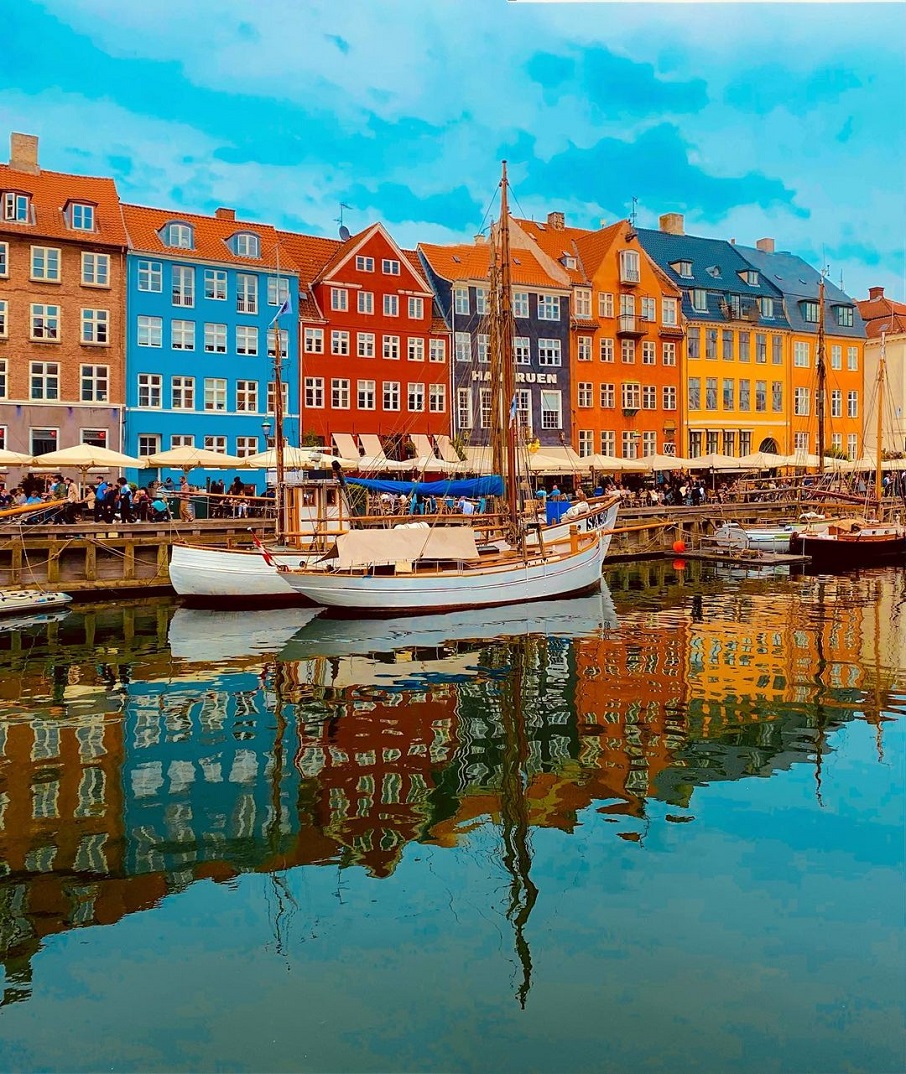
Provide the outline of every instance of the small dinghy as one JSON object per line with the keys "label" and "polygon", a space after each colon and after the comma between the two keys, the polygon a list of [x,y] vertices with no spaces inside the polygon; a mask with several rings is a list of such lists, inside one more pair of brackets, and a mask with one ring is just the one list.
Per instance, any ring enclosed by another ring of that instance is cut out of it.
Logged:
{"label": "small dinghy", "polygon": [[15,615],[26,616],[32,613],[38,613],[61,607],[73,601],[71,596],[62,592],[22,589],[24,590],[0,590],[0,616]]}

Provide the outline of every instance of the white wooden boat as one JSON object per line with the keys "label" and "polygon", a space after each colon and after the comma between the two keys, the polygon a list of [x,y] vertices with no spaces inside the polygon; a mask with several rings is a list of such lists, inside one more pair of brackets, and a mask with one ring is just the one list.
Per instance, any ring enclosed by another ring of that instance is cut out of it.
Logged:
{"label": "white wooden boat", "polygon": [[711,541],[720,549],[736,551],[750,551],[785,553],[790,552],[790,542],[793,531],[793,525],[771,526],[749,526],[734,522],[724,522],[711,534]]}
{"label": "white wooden boat", "polygon": [[39,613],[62,607],[72,601],[72,597],[65,593],[54,591],[45,591],[33,589],[15,590],[6,590],[0,591],[0,616],[15,615],[26,615],[30,613]]}
{"label": "white wooden boat", "polygon": [[297,567],[306,563],[309,557],[298,550],[268,550],[275,563],[271,563],[256,549],[224,549],[193,545],[173,544],[168,572],[174,591],[192,603],[215,604],[221,602],[235,607],[236,603],[300,604],[303,600],[277,568],[277,564],[288,567]]}

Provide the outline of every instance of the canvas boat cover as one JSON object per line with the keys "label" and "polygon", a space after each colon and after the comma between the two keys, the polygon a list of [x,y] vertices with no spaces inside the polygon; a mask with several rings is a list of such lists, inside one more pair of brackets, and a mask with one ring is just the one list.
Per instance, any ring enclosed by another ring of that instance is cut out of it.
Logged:
{"label": "canvas boat cover", "polygon": [[478,559],[478,555],[473,528],[467,526],[450,527],[352,530],[338,536],[335,547],[324,558],[335,562],[336,567],[341,570],[363,567],[389,565],[423,559],[461,561]]}

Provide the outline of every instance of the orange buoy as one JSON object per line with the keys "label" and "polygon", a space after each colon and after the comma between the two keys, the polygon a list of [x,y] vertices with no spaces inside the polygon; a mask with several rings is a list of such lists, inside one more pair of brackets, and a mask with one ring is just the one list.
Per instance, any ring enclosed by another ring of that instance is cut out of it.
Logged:
{"label": "orange buoy", "polygon": [[679,554],[683,553],[686,549],[685,543],[682,539],[678,539],[673,543],[672,548],[674,552]]}

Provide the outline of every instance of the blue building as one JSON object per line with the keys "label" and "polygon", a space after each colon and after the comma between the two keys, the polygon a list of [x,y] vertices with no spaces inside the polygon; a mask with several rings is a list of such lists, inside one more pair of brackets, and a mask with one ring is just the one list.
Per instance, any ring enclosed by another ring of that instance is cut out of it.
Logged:
{"label": "blue building", "polygon": [[[277,339],[272,323],[283,301],[288,298],[291,311],[279,320],[286,442],[299,444],[298,276],[296,267],[282,247],[273,227],[236,221],[234,210],[218,209],[213,217],[126,205],[122,206],[131,244],[127,259],[126,406],[125,452],[142,457],[181,446],[195,446],[244,457],[265,449],[274,439],[274,367]],[[263,492],[264,471],[194,471],[189,479],[196,486],[217,478],[230,482],[236,472]],[[180,472],[163,470],[161,476],[177,478]]]}

